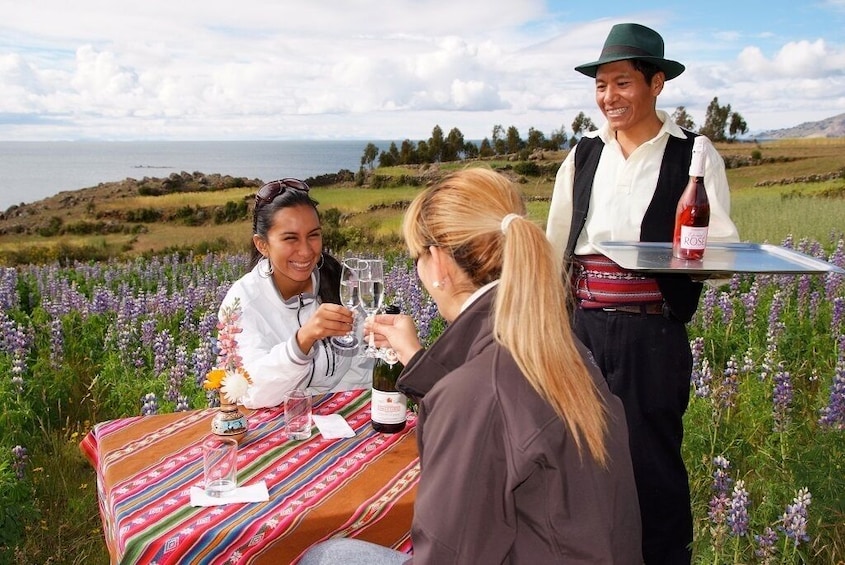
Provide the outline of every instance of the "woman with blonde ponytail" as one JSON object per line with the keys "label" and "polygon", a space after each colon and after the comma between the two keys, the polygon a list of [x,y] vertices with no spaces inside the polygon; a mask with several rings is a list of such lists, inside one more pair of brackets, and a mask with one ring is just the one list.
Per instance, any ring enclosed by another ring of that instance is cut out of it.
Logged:
{"label": "woman with blonde ponytail", "polygon": [[[449,325],[431,348],[421,348],[413,321],[407,315],[379,315],[365,326],[379,345],[392,346],[405,366],[397,386],[420,404],[417,428],[421,468],[412,529],[413,563],[592,563],[641,564],[641,528],[622,403],[612,395],[588,351],[569,331],[566,287],[560,282],[560,267],[543,230],[527,218],[520,194],[506,177],[489,169],[470,168],[452,174],[416,196],[406,213],[402,230],[409,253],[415,259],[419,277]],[[317,545],[302,562],[307,565],[332,562],[403,563],[410,556],[351,539]]]}

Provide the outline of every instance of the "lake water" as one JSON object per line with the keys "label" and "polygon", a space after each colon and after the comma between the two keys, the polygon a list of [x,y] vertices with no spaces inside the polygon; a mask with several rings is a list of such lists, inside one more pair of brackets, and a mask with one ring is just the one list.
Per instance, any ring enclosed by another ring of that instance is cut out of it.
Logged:
{"label": "lake water", "polygon": [[[127,178],[166,177],[173,173],[189,172],[214,173],[267,181],[283,177],[308,178],[345,169],[357,171],[366,146],[370,141],[362,140],[307,141],[204,141],[177,142],[167,141],[119,142],[85,141],[59,142],[20,142],[0,141],[0,212],[15,204],[33,202],[60,192],[96,186],[102,182],[120,181]],[[382,151],[388,150],[390,141],[372,141]]]}

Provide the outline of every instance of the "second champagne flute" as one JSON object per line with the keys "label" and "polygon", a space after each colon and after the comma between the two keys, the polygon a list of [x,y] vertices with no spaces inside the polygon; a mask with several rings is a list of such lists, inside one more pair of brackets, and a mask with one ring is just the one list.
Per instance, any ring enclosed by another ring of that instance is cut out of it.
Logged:
{"label": "second champagne flute", "polygon": [[[368,317],[373,315],[381,308],[384,295],[384,286],[383,263],[383,259],[369,259],[361,261],[361,268],[359,272],[359,295],[362,306]],[[374,338],[371,334],[370,342],[363,354],[368,357],[377,357],[377,349],[373,342]]]}

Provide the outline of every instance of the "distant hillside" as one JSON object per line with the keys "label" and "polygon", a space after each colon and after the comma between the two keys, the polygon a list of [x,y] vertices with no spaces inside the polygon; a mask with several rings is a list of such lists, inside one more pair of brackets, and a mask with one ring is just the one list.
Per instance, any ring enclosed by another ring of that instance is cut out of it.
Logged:
{"label": "distant hillside", "polygon": [[826,138],[845,137],[845,113],[815,122],[806,122],[790,128],[766,131],[754,136],[759,139],[807,138],[828,137]]}

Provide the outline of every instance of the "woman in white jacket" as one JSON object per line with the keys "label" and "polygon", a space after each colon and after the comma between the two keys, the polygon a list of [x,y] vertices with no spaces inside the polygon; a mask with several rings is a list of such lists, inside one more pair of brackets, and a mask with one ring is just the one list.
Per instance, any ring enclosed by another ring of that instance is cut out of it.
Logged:
{"label": "woman in white jacket", "polygon": [[239,354],[252,382],[241,402],[247,409],[280,405],[289,390],[300,388],[313,394],[371,386],[372,360],[356,356],[355,352],[340,353],[331,346],[329,338],[346,334],[354,326],[353,312],[340,304],[338,292],[340,267],[338,261],[322,251],[322,230],[316,202],[310,197],[308,185],[300,180],[287,178],[265,183],[256,194],[253,221],[253,253],[249,272],[234,283],[223,300],[221,310],[239,300],[241,312],[239,323],[242,331],[236,335]]}

